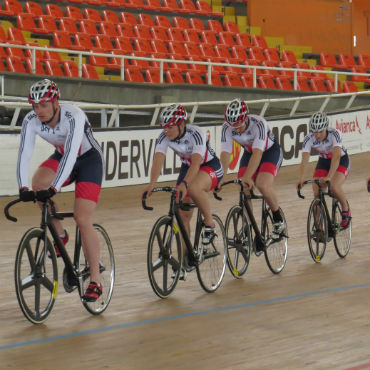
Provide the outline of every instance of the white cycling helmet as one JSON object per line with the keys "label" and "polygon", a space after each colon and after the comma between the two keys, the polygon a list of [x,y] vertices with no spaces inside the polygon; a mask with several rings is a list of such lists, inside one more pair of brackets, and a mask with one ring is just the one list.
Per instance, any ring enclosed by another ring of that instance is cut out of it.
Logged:
{"label": "white cycling helmet", "polygon": [[173,104],[164,108],[162,111],[160,115],[160,125],[163,127],[167,127],[180,125],[187,117],[187,113],[183,105],[177,104]]}
{"label": "white cycling helmet", "polygon": [[60,92],[58,87],[55,82],[48,79],[44,79],[39,81],[32,85],[29,92],[28,99],[29,103],[32,104],[47,102],[51,102],[57,100],[60,96]]}
{"label": "white cycling helmet", "polygon": [[315,112],[311,117],[309,123],[309,128],[311,132],[319,132],[323,131],[327,129],[329,125],[329,119],[325,113],[321,112]]}
{"label": "white cycling helmet", "polygon": [[226,123],[232,127],[237,128],[241,126],[247,119],[249,111],[248,110],[247,104],[242,100],[238,99],[233,99],[228,105],[225,109],[224,115]]}

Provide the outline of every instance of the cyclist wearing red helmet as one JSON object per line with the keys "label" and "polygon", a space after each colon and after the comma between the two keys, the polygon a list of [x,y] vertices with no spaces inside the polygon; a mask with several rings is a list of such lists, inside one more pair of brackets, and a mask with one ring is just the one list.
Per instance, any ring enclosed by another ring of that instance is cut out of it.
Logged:
{"label": "cyclist wearing red helmet", "polygon": [[[34,83],[30,89],[28,99],[33,108],[23,119],[17,167],[17,176],[20,199],[24,201],[33,201],[37,191],[37,199],[42,201],[55,195],[62,186],[75,182],[76,186],[75,192],[74,217],[81,232],[83,250],[89,264],[91,282],[83,298],[88,301],[95,301],[102,293],[100,281],[99,262],[100,253],[98,236],[93,226],[92,217],[99,197],[104,170],[104,161],[100,146],[93,136],[92,129],[87,117],[81,109],[73,105],[59,103],[60,92],[58,86],[52,81],[45,79]],[[47,160],[42,163],[33,176],[32,181],[32,191],[28,190],[29,164],[34,148],[36,134],[55,147],[55,151]],[[68,240],[68,235],[59,220],[54,219],[53,224],[65,245]],[[56,246],[56,253],[59,258],[60,253]]]}
{"label": "cyclist wearing red helmet", "polygon": [[[163,128],[163,132],[159,135],[150,176],[150,182],[145,190],[149,196],[162,170],[167,150],[169,148],[173,149],[178,156],[180,157],[182,164],[177,181],[178,192],[182,194],[184,203],[190,203],[190,198],[185,196],[188,194],[201,211],[206,226],[203,241],[205,243],[209,242],[213,235],[215,226],[212,217],[210,204],[207,193],[216,187],[222,178],[223,174],[221,163],[210,146],[207,136],[202,129],[194,125],[186,124],[187,113],[184,107],[178,104],[172,104],[162,110],[160,117],[160,124]],[[181,216],[188,233],[190,236],[190,220],[192,216],[192,211],[181,211]]]}
{"label": "cyclist wearing red helmet", "polygon": [[[345,194],[342,188],[342,186],[349,173],[350,165],[350,160],[346,150],[343,145],[340,131],[334,128],[329,128],[329,119],[325,113],[321,112],[316,112],[311,117],[309,121],[309,127],[310,133],[303,139],[302,156],[299,173],[299,179],[297,184],[297,188],[303,186],[305,169],[310,157],[311,148],[317,149],[319,155],[319,159],[316,166],[313,177],[319,179],[321,185],[324,186],[326,181],[330,181],[330,189],[340,203],[342,208],[342,218],[341,227],[347,227],[350,223],[351,215]],[[314,197],[318,197],[318,188],[316,184],[313,184]]]}
{"label": "cyclist wearing red helmet", "polygon": [[222,128],[221,141],[221,154],[220,159],[226,174],[229,164],[230,158],[232,151],[233,140],[244,147],[244,152],[240,162],[238,177],[241,178],[247,188],[251,188],[255,185],[264,197],[273,212],[274,224],[273,236],[277,238],[284,232],[286,226],[279,210],[277,195],[273,187],[274,180],[283,160],[282,151],[273,134],[266,120],[260,116],[249,114],[248,108],[245,102],[239,99],[233,99],[227,106],[224,113],[225,121]]}

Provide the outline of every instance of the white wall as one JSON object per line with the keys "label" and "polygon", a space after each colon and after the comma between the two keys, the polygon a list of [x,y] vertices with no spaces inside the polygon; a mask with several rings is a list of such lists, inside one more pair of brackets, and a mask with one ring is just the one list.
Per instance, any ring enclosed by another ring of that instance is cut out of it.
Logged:
{"label": "white wall", "polygon": [[[95,132],[95,137],[102,146],[106,162],[106,175],[102,187],[111,187],[148,183],[151,164],[156,140],[161,129],[150,129],[148,130],[112,131]],[[350,154],[370,151],[370,111],[364,111],[331,115],[331,125],[342,132],[344,144]],[[300,162],[300,151],[303,139],[307,131],[308,118],[298,119],[271,121],[270,126],[278,138],[284,153],[284,165],[296,164]],[[9,134],[0,132],[0,195],[14,195],[18,193],[18,187],[16,179],[16,168],[19,140],[19,134]],[[53,147],[37,137],[35,152],[31,161],[31,175],[40,163],[44,161],[53,151]],[[168,181],[176,178],[180,165],[179,157],[174,157],[172,150],[169,150],[162,175],[158,181]],[[221,126],[204,127],[211,140],[211,145],[219,155],[220,148]],[[238,153],[238,146],[235,145],[234,173],[238,168],[237,163],[242,150]],[[71,185],[63,190],[73,190],[75,186]],[[313,156],[311,160],[317,160]]]}

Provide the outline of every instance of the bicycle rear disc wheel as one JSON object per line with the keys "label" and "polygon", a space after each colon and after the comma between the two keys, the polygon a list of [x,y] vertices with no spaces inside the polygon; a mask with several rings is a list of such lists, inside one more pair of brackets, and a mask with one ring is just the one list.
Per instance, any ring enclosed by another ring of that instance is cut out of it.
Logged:
{"label": "bicycle rear disc wheel", "polygon": [[[94,228],[98,234],[100,250],[99,269],[100,267],[100,277],[102,288],[102,295],[94,302],[88,302],[81,298],[83,305],[90,314],[98,315],[105,311],[110,302],[113,292],[115,277],[115,264],[113,248],[109,237],[105,229],[101,226],[97,224],[93,224]],[[78,268],[82,276],[82,296],[90,283],[90,268],[81,247],[79,261],[79,266]]]}
{"label": "bicycle rear disc wheel", "polygon": [[149,280],[153,290],[158,297],[163,298],[167,298],[175,288],[180,277],[182,257],[180,236],[178,227],[169,216],[163,216],[158,219],[152,229],[148,244],[147,259],[147,265]]}
{"label": "bicycle rear disc wheel", "polygon": [[263,215],[262,228],[261,233],[263,237],[265,242],[270,241],[270,244],[267,245],[264,252],[266,262],[270,270],[275,274],[280,273],[284,268],[286,264],[288,253],[288,230],[286,220],[283,212],[280,208],[280,212],[285,224],[285,230],[284,235],[279,236],[279,239],[275,239],[271,238],[271,234],[273,229],[273,218],[271,209],[267,209]]}
{"label": "bicycle rear disc wheel", "polygon": [[323,203],[318,199],[314,199],[311,204],[309,209],[307,223],[307,236],[309,249],[312,259],[317,263],[321,262],[323,258],[325,253],[328,236],[328,230],[327,217]]}
{"label": "bicycle rear disc wheel", "polygon": [[43,323],[47,318],[52,310],[56,297],[58,286],[58,276],[57,261],[54,248],[49,238],[46,239],[46,244],[45,246],[44,230],[37,228],[32,228],[25,233],[18,247],[15,260],[15,286],[17,298],[21,309],[26,318],[32,323],[37,324]]}
{"label": "bicycle rear disc wheel", "polygon": [[[203,253],[201,257],[201,261],[196,265],[197,276],[201,286],[206,292],[211,293],[217,290],[221,283],[225,274],[227,255],[227,245],[225,231],[222,222],[217,215],[211,215],[215,223],[215,236],[209,244],[203,246]],[[198,243],[202,243],[200,239]]]}
{"label": "bicycle rear disc wheel", "polygon": [[[333,222],[333,235],[335,248],[337,253],[339,257],[344,258],[349,252],[351,246],[352,226],[352,221],[350,220],[348,225],[345,228],[341,227],[341,220],[342,222],[341,212],[342,210],[339,202],[335,199],[334,201],[332,218]],[[348,205],[348,209],[350,209],[349,204]]]}
{"label": "bicycle rear disc wheel", "polygon": [[235,278],[239,278],[246,272],[249,265],[251,250],[251,238],[249,225],[241,207],[238,205],[234,205],[229,211],[225,223],[225,229],[227,241],[227,261],[228,267],[231,273]]}

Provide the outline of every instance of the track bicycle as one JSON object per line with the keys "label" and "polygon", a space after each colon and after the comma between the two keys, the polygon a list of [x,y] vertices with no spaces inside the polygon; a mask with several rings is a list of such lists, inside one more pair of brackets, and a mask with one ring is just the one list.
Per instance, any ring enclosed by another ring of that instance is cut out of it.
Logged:
{"label": "track bicycle", "polygon": [[[312,259],[318,263],[323,259],[326,249],[327,242],[328,244],[333,238],[335,249],[339,257],[344,258],[348,253],[351,247],[352,225],[352,219],[346,227],[341,227],[342,218],[341,213],[342,210],[339,202],[330,191],[330,183],[328,180],[327,183],[328,188],[326,192],[320,184],[318,179],[308,180],[303,182],[303,184],[317,184],[319,193],[317,198],[313,199],[309,208],[307,222],[307,236],[309,249]],[[331,213],[329,210],[325,196],[332,198],[332,202]],[[301,193],[301,188],[298,188],[297,192],[299,197],[304,199],[304,197]]]}
{"label": "track bicycle", "polygon": [[[87,302],[82,297],[89,283],[90,277],[90,268],[82,250],[80,231],[76,224],[75,244],[72,261],[52,222],[53,218],[61,219],[73,217],[73,212],[56,212],[54,203],[50,198],[42,202],[41,222],[39,227],[33,227],[26,231],[21,240],[18,247],[15,260],[15,286],[18,302],[23,313],[28,320],[36,325],[42,323],[47,319],[53,308],[58,288],[58,270],[56,253],[50,237],[59,249],[64,266],[63,275],[63,285],[66,292],[78,291],[83,305],[88,312],[94,315],[102,314],[108,306],[112,296],[115,277],[115,264],[113,250],[108,234],[103,227],[97,224],[93,225],[99,236],[100,248],[100,267],[101,283],[103,287],[103,294],[94,302]],[[7,219],[16,223],[17,219],[9,214],[9,209],[22,200],[16,199],[6,205],[4,212]],[[37,197],[37,191],[34,196]]]}
{"label": "track bicycle", "polygon": [[[239,278],[247,271],[252,251],[258,256],[263,252],[269,269],[275,274],[280,273],[284,268],[286,264],[288,252],[288,232],[285,217],[282,210],[280,209],[285,225],[285,231],[277,238],[272,238],[273,222],[273,217],[271,209],[267,205],[263,196],[255,194],[251,188],[246,195],[241,179],[235,179],[223,183],[222,187],[232,184],[236,184],[240,186],[239,204],[233,206],[228,212],[225,223],[225,229],[227,237],[227,261],[230,272],[235,278]],[[262,200],[261,211],[261,227],[258,226],[250,203],[253,200]]]}
{"label": "track bicycle", "polygon": [[[209,243],[205,244],[202,243],[202,231],[204,227],[203,218],[198,208],[195,231],[194,242],[192,243],[179,213],[179,209],[188,210],[197,206],[193,205],[184,204],[180,201],[177,205],[176,200],[177,187],[157,187],[152,190],[153,193],[163,191],[171,194],[168,214],[160,217],[155,223],[153,227],[149,238],[147,256],[147,266],[150,283],[155,294],[162,298],[167,298],[174,290],[180,277],[181,271],[184,266],[181,237],[185,245],[187,252],[187,265],[192,269],[196,269],[198,279],[201,286],[206,292],[211,293],[217,290],[221,284],[224,277],[226,266],[226,240],[225,231],[222,222],[218,216],[213,214],[212,216],[215,223],[215,235]],[[146,205],[146,199],[147,193],[143,193],[142,205],[145,210],[154,210]]]}

